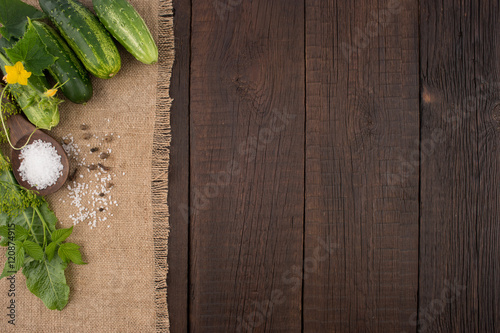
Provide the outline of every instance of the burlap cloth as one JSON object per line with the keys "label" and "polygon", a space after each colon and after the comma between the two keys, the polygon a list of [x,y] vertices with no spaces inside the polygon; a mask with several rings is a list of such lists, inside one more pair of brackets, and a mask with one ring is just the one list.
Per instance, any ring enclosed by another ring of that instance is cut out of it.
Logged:
{"label": "burlap cloth", "polygon": [[[146,22],[157,42],[161,59],[156,65],[145,65],[137,61],[120,46],[119,50],[122,56],[122,67],[118,75],[108,80],[93,78],[94,96],[86,105],[75,105],[68,101],[60,105],[61,122],[50,134],[61,141],[65,139],[72,149],[72,171],[77,170],[72,181],[68,181],[65,188],[47,197],[60,222],[60,227],[69,227],[75,223],[74,231],[68,240],[82,246],[83,259],[89,264],[84,266],[70,264],[65,274],[71,290],[68,305],[61,311],[47,309],[39,299],[27,290],[22,272],[16,273],[15,292],[16,315],[15,327],[8,323],[7,308],[12,297],[8,296],[9,283],[4,278],[0,283],[0,332],[165,332],[169,330],[166,294],[168,219],[167,195],[170,134],[169,111],[171,102],[168,91],[173,60],[173,20],[171,0],[130,0]],[[75,188],[89,187],[79,192],[80,209],[74,204]],[[89,170],[86,166],[98,163],[110,169]],[[2,248],[0,263],[2,268],[5,256]],[[78,212],[89,216],[78,221]],[[36,0],[25,1],[39,8]],[[103,151],[110,155],[104,159],[99,158]],[[84,0],[84,4],[90,8],[91,0]],[[105,196],[99,197],[100,192],[106,192]],[[98,188],[103,184],[110,187]],[[91,153],[92,148],[100,149]]]}

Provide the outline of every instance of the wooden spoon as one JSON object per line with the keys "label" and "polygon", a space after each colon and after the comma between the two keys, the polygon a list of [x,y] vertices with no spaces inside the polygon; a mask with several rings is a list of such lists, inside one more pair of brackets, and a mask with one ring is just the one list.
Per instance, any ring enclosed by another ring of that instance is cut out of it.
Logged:
{"label": "wooden spoon", "polygon": [[[36,192],[40,195],[47,195],[55,192],[62,187],[68,177],[69,169],[69,161],[66,153],[61,145],[53,138],[42,131],[37,129],[31,137],[28,144],[32,143],[36,140],[41,140],[45,142],[50,142],[55,148],[57,152],[61,157],[61,162],[63,166],[62,174],[53,185],[41,190],[36,189],[36,187],[32,187],[27,181],[23,181],[18,171],[21,163],[20,154],[21,150],[11,150],[11,160],[13,168],[13,172],[16,179],[21,186],[25,188]],[[35,126],[30,123],[24,116],[18,114],[8,118],[7,123],[10,129],[10,138],[14,147],[21,147],[25,145],[32,132],[35,130]]]}

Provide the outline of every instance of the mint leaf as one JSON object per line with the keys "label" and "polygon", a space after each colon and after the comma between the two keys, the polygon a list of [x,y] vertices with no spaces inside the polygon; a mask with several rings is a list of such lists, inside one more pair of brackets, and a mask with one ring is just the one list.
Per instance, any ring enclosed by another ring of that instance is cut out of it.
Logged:
{"label": "mint leaf", "polygon": [[73,230],[73,226],[69,227],[71,228],[63,229],[58,229],[53,232],[51,237],[53,242],[60,243],[67,239],[71,234]]}
{"label": "mint leaf", "polygon": [[44,253],[42,248],[37,244],[28,240],[24,240],[23,247],[27,255],[28,255],[37,260],[42,260],[44,256]]}
{"label": "mint leaf", "polygon": [[72,261],[73,263],[81,265],[86,264],[86,263],[82,261],[81,254],[79,250],[80,246],[76,244],[72,243],[62,243],[59,248],[58,253],[62,260],[66,262]]}
{"label": "mint leaf", "polygon": [[51,261],[54,256],[56,248],[58,244],[54,242],[52,242],[46,247],[45,252],[49,261]]}
{"label": "mint leaf", "polygon": [[23,63],[27,71],[35,75],[40,76],[44,75],[43,70],[47,68],[55,62],[56,58],[49,53],[39,37],[33,25],[29,21],[28,28],[22,38],[11,48],[4,49],[13,64],[19,61]]}
{"label": "mint leaf", "polygon": [[29,236],[29,232],[25,229],[19,225],[15,225],[15,229],[13,231],[13,235],[8,235],[11,230],[11,228],[10,228],[5,225],[1,226],[0,227],[0,235],[8,240],[9,236],[14,236],[14,240],[18,240],[21,241],[25,240]]}
{"label": "mint leaf", "polygon": [[24,34],[28,16],[33,19],[45,18],[45,14],[34,7],[19,0],[0,0],[0,23],[4,26],[0,27],[0,32],[5,38],[10,40],[12,37],[17,38],[21,37]]}
{"label": "mint leaf", "polygon": [[26,278],[26,285],[31,292],[42,300],[46,307],[52,310],[56,309],[61,310],[65,307],[68,301],[70,289],[66,283],[64,272],[68,264],[64,262],[57,256],[50,261],[46,260],[40,261],[34,260],[24,265],[22,273]]}
{"label": "mint leaf", "polygon": [[14,241],[15,247],[15,266],[14,270],[17,271],[21,268],[24,263],[25,255],[25,251],[23,245],[20,241]]}
{"label": "mint leaf", "polygon": [[15,228],[15,240],[17,240],[22,241],[26,239],[30,236],[29,231],[22,227],[23,226],[16,225]]}

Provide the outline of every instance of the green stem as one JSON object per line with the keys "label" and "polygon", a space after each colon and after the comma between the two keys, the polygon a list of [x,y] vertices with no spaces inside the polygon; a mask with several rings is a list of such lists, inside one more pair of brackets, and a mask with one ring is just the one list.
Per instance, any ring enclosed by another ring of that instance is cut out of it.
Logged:
{"label": "green stem", "polygon": [[46,233],[46,229],[51,234],[50,230],[47,225],[46,222],[38,208],[39,207],[33,207],[33,208],[36,212],[41,221],[42,221],[43,227],[44,239],[42,248],[43,246],[44,248],[47,244]]}
{"label": "green stem", "polygon": [[35,241],[38,245],[40,245],[37,239],[34,235],[35,235],[34,231],[32,227],[33,224],[34,212],[32,216],[32,221],[30,225],[29,220],[30,220],[27,215],[26,217],[26,213],[27,212],[23,211],[23,214],[26,221]]}
{"label": "green stem", "polygon": [[3,128],[3,130],[6,136],[7,140],[11,147],[13,147],[13,146],[10,140],[8,131],[7,130],[3,117],[2,106],[3,99],[5,92],[7,89],[9,85],[10,84],[7,84],[2,91],[1,95],[0,96],[0,108],[1,120]]}

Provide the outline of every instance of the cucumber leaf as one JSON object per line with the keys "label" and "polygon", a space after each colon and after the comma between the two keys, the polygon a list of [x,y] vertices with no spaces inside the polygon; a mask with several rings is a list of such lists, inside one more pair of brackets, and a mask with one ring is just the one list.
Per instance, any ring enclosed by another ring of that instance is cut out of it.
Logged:
{"label": "cucumber leaf", "polygon": [[28,27],[22,38],[11,48],[4,49],[8,57],[11,61],[13,63],[20,61],[24,64],[26,70],[37,76],[44,76],[43,70],[47,68],[54,63],[57,58],[51,55],[47,50],[31,22],[29,22]]}
{"label": "cucumber leaf", "polygon": [[0,32],[5,38],[9,40],[12,38],[20,38],[24,34],[27,21],[27,18],[38,19],[44,18],[45,14],[34,7],[19,0],[0,0],[0,24],[1,22]]}
{"label": "cucumber leaf", "polygon": [[4,48],[11,48],[14,44],[14,42],[15,40],[10,41],[8,40],[4,37],[0,37],[0,53],[5,54]]}
{"label": "cucumber leaf", "polygon": [[26,278],[26,285],[31,292],[42,300],[46,307],[52,310],[56,309],[61,310],[65,307],[68,301],[70,289],[66,282],[64,271],[67,267],[67,263],[63,262],[61,258],[56,255],[51,261],[45,260],[40,261],[34,260],[23,266],[23,274]]}

